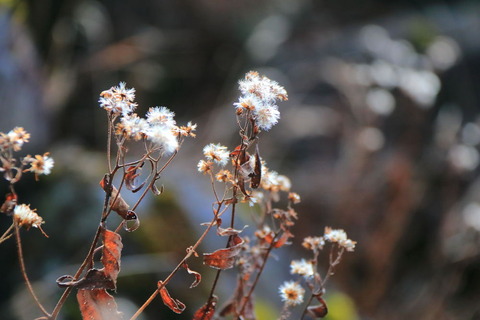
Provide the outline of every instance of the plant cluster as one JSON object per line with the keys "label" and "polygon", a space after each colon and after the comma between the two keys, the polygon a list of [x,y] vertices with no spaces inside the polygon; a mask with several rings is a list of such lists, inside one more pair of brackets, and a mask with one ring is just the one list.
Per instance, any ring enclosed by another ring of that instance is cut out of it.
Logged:
{"label": "plant cluster", "polygon": [[[202,280],[201,273],[190,268],[189,261],[200,257],[200,246],[207,235],[212,231],[225,240],[224,245],[211,252],[202,253],[204,264],[217,271],[205,302],[194,314],[194,320],[228,317],[235,319],[255,319],[253,295],[260,278],[273,251],[289,244],[293,236],[292,228],[299,217],[294,207],[302,200],[292,189],[290,179],[267,167],[267,163],[260,155],[259,143],[262,132],[270,130],[281,118],[277,102],[287,100],[287,91],[276,82],[251,70],[239,84],[241,98],[234,104],[239,133],[239,144],[231,149],[219,143],[210,143],[203,148],[204,158],[198,162],[197,170],[209,178],[214,199],[211,220],[203,224],[205,229],[168,276],[158,282],[151,295],[130,319],[135,319],[159,296],[165,305],[175,313],[181,314],[187,306],[178,299],[172,297],[167,288],[172,278],[183,268],[194,278],[190,288],[196,287]],[[135,90],[127,88],[125,82],[100,93],[99,105],[107,112],[108,126],[107,157],[108,171],[100,181],[105,197],[98,226],[85,259],[74,275],[65,275],[58,278],[57,283],[64,291],[53,310],[48,312],[31,286],[23,260],[20,227],[42,229],[43,219],[28,205],[17,203],[18,196],[13,188],[24,172],[32,172],[38,180],[38,175],[50,173],[54,163],[49,154],[28,156],[16,161],[14,155],[31,136],[22,128],[16,128],[6,134],[0,133],[2,171],[10,189],[0,211],[12,217],[12,226],[0,237],[0,244],[15,234],[21,270],[30,292],[43,315],[40,319],[56,319],[69,295],[75,290],[82,319],[123,319],[112,294],[117,288],[117,278],[120,271],[122,245],[121,228],[129,232],[135,231],[141,224],[136,209],[149,192],[159,196],[164,189],[156,187],[161,175],[177,155],[186,137],[194,137],[197,125],[190,122],[183,126],[177,125],[172,111],[165,107],[151,107],[143,118],[136,114]],[[345,252],[354,250],[356,242],[349,239],[343,230],[326,227],[323,235],[308,237],[303,240],[302,246],[313,254],[309,259],[292,260],[290,274],[300,277],[296,280],[285,281],[279,288],[280,299],[285,303],[279,319],[289,319],[291,308],[304,304],[302,317],[323,318],[327,313],[327,305],[323,298],[326,283]],[[223,270],[237,269],[237,283],[229,299],[222,299],[222,307],[216,305],[221,299],[215,295]],[[250,236],[244,235],[250,226],[237,227],[238,206],[242,204],[259,207],[258,214],[251,218],[256,227]],[[327,271],[322,275],[319,254],[328,245],[330,250]],[[106,222],[113,211],[123,219],[115,230],[108,229]],[[121,195],[126,192],[131,192],[139,196],[134,204],[130,206]],[[144,150],[140,156],[133,154],[131,144],[141,144]],[[305,286],[309,291],[309,298],[305,299]],[[96,269],[95,261],[103,267]],[[96,256],[97,251],[101,253],[100,260]]]}

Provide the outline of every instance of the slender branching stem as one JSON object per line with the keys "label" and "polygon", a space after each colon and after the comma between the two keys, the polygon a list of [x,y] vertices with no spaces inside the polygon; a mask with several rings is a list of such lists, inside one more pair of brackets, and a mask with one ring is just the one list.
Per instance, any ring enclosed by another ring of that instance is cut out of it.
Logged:
{"label": "slender branching stem", "polygon": [[198,247],[203,241],[206,236],[210,230],[216,223],[221,207],[223,203],[219,203],[218,208],[215,212],[215,214],[213,218],[205,230],[193,246],[189,247],[187,253],[184,257],[165,279],[162,283],[151,295],[137,311],[129,320],[135,320],[155,298],[158,294],[160,289],[167,285],[172,278],[189,258],[194,254],[195,254]]}
{"label": "slender branching stem", "polygon": [[44,314],[48,317],[50,317],[50,315],[43,306],[37,296],[32,286],[27,274],[23,256],[22,244],[21,241],[20,232],[20,228],[17,223],[18,222],[14,221],[15,236],[16,240],[18,257],[21,271],[23,277],[27,286],[27,287],[35,302],[42,312]]}
{"label": "slender branching stem", "polygon": [[14,227],[14,223],[13,222],[10,226],[4,233],[0,238],[0,244],[8,239],[13,235],[12,232],[12,231]]}

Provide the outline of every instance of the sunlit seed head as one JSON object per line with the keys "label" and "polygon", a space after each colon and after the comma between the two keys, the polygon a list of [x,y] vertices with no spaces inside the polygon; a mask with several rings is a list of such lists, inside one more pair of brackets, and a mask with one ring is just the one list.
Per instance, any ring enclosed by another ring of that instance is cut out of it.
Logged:
{"label": "sunlit seed head", "polygon": [[146,115],[147,122],[153,125],[162,125],[166,127],[171,128],[175,126],[176,125],[176,121],[174,119],[174,115],[175,115],[172,111],[165,107],[152,107],[154,108],[150,108]]}
{"label": "sunlit seed head", "polygon": [[314,271],[313,264],[309,261],[304,260],[306,259],[302,259],[300,260],[292,260],[290,266],[290,273],[293,274],[297,274],[305,277],[306,278],[311,277],[314,275]]}
{"label": "sunlit seed head", "polygon": [[16,205],[14,211],[14,218],[16,222],[17,222],[19,226],[23,226],[28,229],[33,226],[33,227],[38,228],[44,223],[43,219],[36,213],[34,209],[32,210],[29,205],[23,204],[19,204],[21,205]]}
{"label": "sunlit seed head", "polygon": [[50,157],[48,152],[41,155],[37,155],[33,158],[29,156],[25,157],[24,161],[30,163],[30,168],[26,170],[32,172],[38,175],[42,174],[46,175],[50,174],[52,169],[54,165],[54,160]]}
{"label": "sunlit seed head", "polygon": [[198,171],[204,174],[212,170],[213,164],[212,162],[203,160],[200,160],[197,165],[197,167]]}
{"label": "sunlit seed head", "polygon": [[161,125],[157,126],[151,126],[146,133],[147,139],[151,141],[155,146],[163,151],[165,155],[171,154],[177,150],[179,146],[178,140],[175,134],[171,128],[167,128]]}
{"label": "sunlit seed head", "polygon": [[305,290],[304,290],[302,286],[296,282],[292,281],[286,281],[280,286],[279,291],[282,301],[284,301],[287,305],[291,306],[295,306],[300,304],[303,303]]}
{"label": "sunlit seed head", "polygon": [[204,147],[203,152],[205,156],[208,160],[211,160],[218,164],[222,166],[226,165],[228,163],[229,157],[230,152],[228,151],[227,147],[217,144],[210,143]]}

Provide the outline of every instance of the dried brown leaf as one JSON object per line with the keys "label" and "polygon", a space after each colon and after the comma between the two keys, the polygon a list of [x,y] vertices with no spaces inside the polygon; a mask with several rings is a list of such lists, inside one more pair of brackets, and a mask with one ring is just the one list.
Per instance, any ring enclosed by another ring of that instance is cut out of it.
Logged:
{"label": "dried brown leaf", "polygon": [[117,305],[114,299],[107,291],[103,289],[99,289],[87,290],[82,289],[77,291],[77,299],[83,319],[86,320],[118,320],[122,319],[122,315],[117,309]]}
{"label": "dried brown leaf", "polygon": [[132,191],[134,193],[138,191],[144,186],[146,181],[137,186],[135,185],[135,181],[138,176],[140,176],[141,167],[143,166],[143,162],[140,166],[132,166],[128,167],[124,175],[125,181],[125,185],[127,189]]}
{"label": "dried brown leaf", "polygon": [[215,310],[218,298],[214,295],[213,298],[195,312],[193,319],[194,320],[211,320],[215,312]]}
{"label": "dried brown leaf", "polygon": [[328,311],[328,309],[325,301],[320,296],[316,296],[317,300],[321,303],[319,305],[311,306],[310,305],[307,309],[308,314],[313,317],[316,318],[323,318],[327,315]]}
{"label": "dried brown leaf", "polygon": [[256,147],[255,158],[255,164],[253,172],[251,175],[251,178],[250,187],[254,189],[258,188],[260,184],[261,180],[262,167],[261,160],[259,154],[258,145],[258,143]]}
{"label": "dried brown leaf", "polygon": [[233,267],[236,257],[239,253],[244,242],[242,238],[237,235],[233,235],[231,239],[227,248],[223,249],[219,249],[211,253],[204,253],[204,264],[216,269],[220,269],[223,270],[228,269]]}
{"label": "dried brown leaf", "polygon": [[123,246],[121,236],[117,233],[103,228],[103,243],[102,256],[101,261],[104,266],[103,270],[104,270],[106,276],[110,278],[115,284],[120,270],[120,263],[121,253]]}
{"label": "dried brown leaf", "polygon": [[73,287],[79,289],[89,290],[98,289],[108,289],[112,290],[115,289],[115,283],[110,277],[106,276],[103,269],[97,269],[93,268],[89,269],[84,277],[78,280],[74,280],[73,276],[69,275],[65,275],[60,277],[56,280],[58,287]]}
{"label": "dried brown leaf", "polygon": [[195,271],[190,269],[187,263],[183,263],[182,266],[182,267],[186,269],[189,274],[193,274],[195,278],[194,282],[190,285],[190,288],[196,287],[201,281],[201,274]]}
{"label": "dried brown leaf", "polygon": [[6,198],[5,201],[0,208],[0,212],[7,214],[11,214],[13,211],[17,203],[17,195],[12,193],[7,193],[5,197]]}
{"label": "dried brown leaf", "polygon": [[110,190],[109,191],[108,185],[106,177],[105,177],[100,181],[100,186],[104,189],[107,194],[110,194],[110,198],[109,203],[111,210],[115,211],[118,214],[124,219],[128,220],[129,216],[129,206],[119,193],[116,187],[112,185]]}
{"label": "dried brown leaf", "polygon": [[169,293],[165,286],[164,286],[162,281],[158,281],[159,292],[161,297],[164,304],[168,307],[174,312],[178,314],[182,313],[185,310],[186,306],[182,302],[177,299],[172,298]]}

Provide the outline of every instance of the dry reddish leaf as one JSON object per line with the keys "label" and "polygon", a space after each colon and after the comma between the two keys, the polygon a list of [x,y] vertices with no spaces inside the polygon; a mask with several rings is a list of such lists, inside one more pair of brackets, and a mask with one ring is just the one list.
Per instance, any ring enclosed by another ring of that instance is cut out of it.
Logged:
{"label": "dry reddish leaf", "polygon": [[162,281],[158,281],[157,287],[158,285],[159,289],[158,289],[164,304],[168,307],[174,312],[178,314],[182,313],[185,310],[186,306],[182,302],[177,299],[173,299],[168,292]]}
{"label": "dry reddish leaf", "polygon": [[232,228],[233,227],[223,228],[221,227],[222,221],[222,220],[223,219],[219,218],[215,221],[214,225],[217,225],[217,234],[220,236],[231,236],[236,235],[242,232],[247,227],[249,226],[245,225],[241,230]]}
{"label": "dry reddish leaf", "polygon": [[239,253],[244,242],[242,238],[237,235],[233,235],[231,239],[227,248],[223,249],[219,249],[212,253],[204,253],[204,264],[216,269],[220,269],[223,270],[231,268],[234,266],[235,258]]}
{"label": "dry reddish leaf", "polygon": [[12,193],[7,193],[5,197],[6,197],[5,201],[0,208],[0,212],[4,213],[9,214],[13,211],[17,203],[17,195]]}
{"label": "dry reddish leaf", "polygon": [[215,309],[218,298],[214,295],[213,298],[195,312],[193,319],[194,320],[211,320],[215,312]]}
{"label": "dry reddish leaf", "polygon": [[261,160],[259,155],[258,144],[256,145],[255,160],[255,164],[253,172],[251,175],[251,180],[250,187],[254,189],[258,188],[260,184],[261,180],[261,175],[262,169]]}
{"label": "dry reddish leaf", "polygon": [[81,289],[83,290],[78,290],[77,299],[83,319],[86,320],[118,320],[122,319],[122,315],[117,309],[117,305],[114,299],[106,290],[102,289],[85,290]]}
{"label": "dry reddish leaf", "polygon": [[162,185],[160,189],[157,188],[155,184],[152,184],[151,189],[153,193],[157,196],[164,192],[164,186]]}
{"label": "dry reddish leaf", "polygon": [[315,318],[323,318],[327,315],[328,311],[328,309],[325,301],[319,296],[316,296],[317,299],[320,303],[320,305],[313,306],[309,306],[307,309],[308,314]]}
{"label": "dry reddish leaf", "polygon": [[88,270],[85,276],[78,280],[74,280],[73,276],[69,275],[65,275],[60,277],[56,280],[58,287],[73,287],[79,289],[91,290],[96,289],[108,289],[112,290],[115,289],[115,283],[110,277],[106,276],[103,269],[97,269],[93,268]]}
{"label": "dry reddish leaf", "polygon": [[219,314],[220,316],[224,317],[228,315],[234,315],[235,313],[240,311],[239,308],[241,308],[241,304],[245,304],[243,311],[241,315],[243,319],[255,319],[252,295],[251,295],[246,298],[245,287],[245,282],[240,276],[237,282],[237,286],[235,292],[233,296],[223,307]]}
{"label": "dry reddish leaf", "polygon": [[102,256],[101,261],[104,266],[103,270],[106,276],[110,278],[116,284],[117,277],[120,270],[120,265],[121,251],[123,247],[121,236],[117,233],[103,228],[103,243]]}
{"label": "dry reddish leaf", "polygon": [[141,167],[143,166],[143,162],[140,166],[132,166],[128,167],[124,175],[125,181],[125,186],[126,186],[128,190],[130,190],[135,193],[136,192],[140,190],[144,185],[146,181],[145,181],[138,186],[135,186],[135,182],[136,178],[140,175]]}
{"label": "dry reddish leaf", "polygon": [[112,231],[102,228],[103,247],[101,260],[104,267],[101,269],[97,269],[93,268],[87,271],[86,275],[82,278],[78,280],[74,280],[73,276],[67,275],[63,276],[57,279],[57,284],[61,287],[74,287],[78,289],[116,289],[116,282],[118,274],[120,270],[120,263],[121,251],[123,247],[121,240],[121,236]]}
{"label": "dry reddish leaf", "polygon": [[201,281],[201,274],[195,271],[190,269],[187,263],[184,262],[182,265],[183,268],[186,269],[189,274],[193,274],[195,278],[194,282],[190,285],[190,288],[196,287]]}
{"label": "dry reddish leaf", "polygon": [[119,214],[122,218],[127,220],[131,219],[131,214],[129,214],[129,206],[119,193],[116,187],[112,185],[110,190],[108,190],[108,184],[106,181],[106,177],[104,177],[100,182],[100,186],[108,193],[106,194],[110,193],[110,197],[109,204],[112,210]]}

